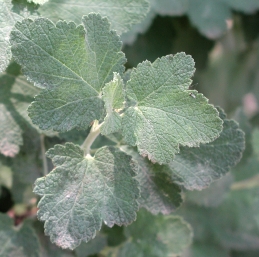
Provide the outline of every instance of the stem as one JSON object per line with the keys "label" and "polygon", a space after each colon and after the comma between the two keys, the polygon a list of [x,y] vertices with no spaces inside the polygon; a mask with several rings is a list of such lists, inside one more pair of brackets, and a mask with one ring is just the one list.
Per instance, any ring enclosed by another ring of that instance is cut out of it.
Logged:
{"label": "stem", "polygon": [[48,173],[48,168],[47,161],[45,153],[46,152],[44,140],[45,136],[42,134],[41,133],[40,138],[41,152],[42,156],[43,166],[43,174],[45,177]]}
{"label": "stem", "polygon": [[237,182],[236,182],[231,186],[231,190],[239,190],[248,189],[252,188],[257,187],[259,186],[259,176],[258,174],[250,178],[243,181]]}
{"label": "stem", "polygon": [[90,148],[93,143],[100,133],[100,128],[102,124],[98,124],[98,122],[99,121],[95,120],[90,131],[90,132],[84,142],[81,147],[84,151],[85,156],[90,155],[91,148],[90,150]]}

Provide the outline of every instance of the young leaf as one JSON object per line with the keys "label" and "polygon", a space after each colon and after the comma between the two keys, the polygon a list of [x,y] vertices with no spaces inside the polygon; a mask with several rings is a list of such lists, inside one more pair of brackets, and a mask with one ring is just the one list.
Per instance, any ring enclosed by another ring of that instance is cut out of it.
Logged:
{"label": "young leaf", "polygon": [[92,12],[98,13],[102,16],[106,16],[111,23],[112,29],[114,29],[120,34],[123,32],[128,31],[132,25],[140,22],[144,18],[148,11],[149,7],[148,1],[144,0],[119,0],[121,1],[113,0],[48,0],[50,1],[38,9],[42,16],[49,18],[54,21],[63,20],[71,20],[78,24],[82,21],[79,18]]}
{"label": "young leaf", "polygon": [[218,137],[222,129],[222,121],[218,116],[218,112],[212,105],[208,104],[208,100],[204,96],[193,91],[191,96],[188,88],[191,83],[190,77],[194,74],[194,62],[192,58],[184,53],[180,53],[173,56],[167,56],[157,60],[152,64],[146,61],[138,65],[131,73],[131,77],[126,86],[126,97],[132,106],[128,108],[124,114],[122,121],[122,126],[124,138],[127,143],[133,146],[137,145],[139,151],[142,156],[147,156],[152,162],[165,163],[169,163],[173,158],[175,153],[179,152],[179,144],[184,146],[197,147],[201,143],[208,143]]}
{"label": "young leaf", "polygon": [[88,156],[84,157],[84,152],[80,147],[68,142],[65,146],[57,145],[47,152],[47,156],[51,158],[56,168],[45,177],[38,179],[35,184],[34,192],[39,195],[43,196],[38,206],[39,207],[38,216],[40,220],[45,220],[45,233],[50,236],[51,241],[56,243],[59,247],[73,249],[79,245],[82,240],[86,242],[95,237],[96,231],[101,229],[102,220],[111,228],[114,224],[123,225],[128,224],[135,220],[138,207],[137,199],[139,196],[138,184],[134,177],[135,173],[130,162],[131,158],[124,153],[113,147],[105,147],[98,149],[94,157]]}
{"label": "young leaf", "polygon": [[42,18],[33,21],[24,19],[21,23],[17,23],[16,27],[11,36],[12,48],[14,56],[23,67],[24,74],[37,85],[52,90],[46,90],[36,97],[35,101],[29,108],[29,115],[34,123],[43,129],[52,128],[58,131],[62,132],[76,128],[86,129],[94,119],[100,119],[103,109],[103,102],[100,98],[101,88],[113,78],[113,72],[123,73],[124,69],[125,58],[123,53],[120,50],[122,44],[114,31],[110,31],[110,26],[107,19],[95,14],[91,14],[83,17],[83,26],[76,27],[74,23],[58,22],[56,26],[48,19]]}
{"label": "young leaf", "polygon": [[209,186],[214,180],[218,179],[229,171],[231,167],[235,166],[240,159],[244,150],[245,144],[244,135],[243,131],[239,129],[238,125],[235,121],[226,119],[226,116],[221,109],[218,109],[220,113],[220,117],[224,120],[223,126],[223,130],[218,138],[214,141],[208,144],[203,144],[198,148],[194,148],[182,147],[179,153],[169,165],[173,173],[174,180],[177,184],[182,185],[189,190],[200,190]]}
{"label": "young leaf", "polygon": [[125,233],[128,238],[131,238],[131,241],[123,245],[120,251],[118,256],[123,257],[131,256],[140,257],[148,256],[151,257],[177,256],[181,254],[184,249],[191,243],[192,239],[192,231],[188,223],[185,222],[181,217],[177,216],[168,216],[166,217],[161,215],[157,216],[154,216],[147,212],[148,211],[141,210],[138,214],[137,220],[131,225],[125,228]]}
{"label": "young leaf", "polygon": [[123,81],[119,74],[118,73],[114,73],[114,77],[112,81],[106,84],[104,88],[103,89],[103,94],[102,98],[105,104],[105,106],[107,114],[104,120],[103,124],[100,129],[102,134],[105,135],[111,134],[116,132],[120,130],[121,128],[121,117],[117,111],[116,110],[122,109],[124,105]]}
{"label": "young leaf", "polygon": [[35,10],[35,6],[31,4],[28,4],[26,0],[13,1],[11,0],[1,0],[0,3],[0,72],[4,71],[8,65],[11,58],[12,57],[11,52],[9,40],[10,33],[13,27],[17,21],[21,21],[23,18],[36,16]]}
{"label": "young leaf", "polygon": [[182,201],[181,194],[181,188],[172,181],[171,171],[168,166],[164,165],[153,164],[149,161],[138,154],[134,149],[127,147],[123,147],[123,149],[127,154],[131,155],[133,159],[138,165],[138,172],[136,178],[140,184],[141,192],[140,197],[138,200],[140,206],[145,208],[153,214],[161,213],[165,215],[169,214],[179,207]]}
{"label": "young leaf", "polygon": [[30,223],[26,222],[18,229],[13,227],[13,220],[4,214],[0,213],[0,256],[17,257],[39,257],[39,244],[35,233],[30,224]]}
{"label": "young leaf", "polygon": [[23,130],[22,127],[25,121],[30,121],[26,111],[30,102],[32,101],[34,96],[39,92],[39,90],[26,81],[24,77],[19,75],[20,66],[13,64],[8,67],[7,71],[3,73],[0,77],[0,125],[0,153],[6,156],[13,157],[19,152],[20,147],[23,143],[22,134]]}

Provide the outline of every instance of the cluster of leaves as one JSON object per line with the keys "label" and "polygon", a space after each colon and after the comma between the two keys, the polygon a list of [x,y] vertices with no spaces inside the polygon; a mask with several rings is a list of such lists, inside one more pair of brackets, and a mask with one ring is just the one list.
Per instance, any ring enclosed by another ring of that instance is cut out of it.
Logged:
{"label": "cluster of leaves", "polygon": [[[200,256],[229,256],[231,250],[235,257],[243,251],[257,250],[258,224],[257,175],[257,158],[256,143],[259,133],[254,130],[252,139],[252,128],[242,111],[236,112],[236,119],[246,134],[246,150],[243,132],[234,120],[227,119],[223,110],[208,103],[208,99],[202,94],[190,89],[195,69],[193,57],[183,52],[158,58],[148,58],[154,62],[144,61],[125,72],[126,58],[121,49],[123,45],[119,35],[129,30],[132,25],[143,22],[121,37],[125,42],[134,41],[137,33],[145,31],[156,14],[169,15],[188,14],[191,21],[202,33],[211,38],[219,37],[225,30],[222,21],[230,17],[230,8],[250,13],[258,8],[258,1],[250,1],[245,6],[240,2],[227,0],[217,1],[163,1],[150,0],[150,6],[146,0],[118,1],[91,1],[55,0],[45,1],[5,0],[0,3],[0,68],[2,72],[0,80],[0,172],[1,198],[6,199],[3,190],[10,190],[15,205],[7,214],[0,215],[0,237],[2,244],[0,252],[3,256],[87,256],[102,253],[102,256]],[[197,76],[201,89],[208,88],[210,69],[221,67],[225,57],[223,49],[221,64],[208,63],[208,69]],[[219,101],[212,95],[212,102],[223,106],[228,110],[235,108]],[[35,180],[34,192],[41,197],[36,210],[37,200],[31,188]],[[38,218],[44,222],[45,238],[41,222],[35,220],[36,211]],[[252,170],[248,175],[242,175],[242,170]],[[76,249],[73,251],[60,249],[51,243],[63,248]],[[233,169],[240,160],[245,148],[244,156],[241,163]],[[172,214],[182,203],[184,199],[184,204],[176,213]],[[255,61],[250,54],[247,62]],[[192,247],[184,251],[193,241]],[[242,215],[249,209],[249,215]]]}

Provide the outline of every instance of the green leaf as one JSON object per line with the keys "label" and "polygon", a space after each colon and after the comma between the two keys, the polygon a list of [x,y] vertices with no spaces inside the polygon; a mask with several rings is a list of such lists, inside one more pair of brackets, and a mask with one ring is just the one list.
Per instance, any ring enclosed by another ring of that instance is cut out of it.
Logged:
{"label": "green leaf", "polygon": [[259,2],[256,0],[245,0],[247,1],[239,0],[223,0],[223,2],[224,2],[228,5],[235,10],[248,13],[250,14],[253,13],[259,9]]}
{"label": "green leaf", "polygon": [[220,179],[213,182],[209,187],[204,189],[201,191],[187,191],[185,195],[185,197],[186,201],[190,202],[207,207],[216,207],[220,205],[229,191],[233,182],[233,177],[231,173],[229,173]]}
{"label": "green leaf", "polygon": [[179,53],[174,56],[170,55],[157,60],[152,64],[146,61],[138,65],[131,73],[131,77],[126,86],[126,97],[132,106],[128,108],[124,114],[122,121],[123,135],[126,143],[133,146],[137,145],[139,151],[142,156],[147,156],[152,162],[165,163],[169,163],[173,158],[175,153],[179,152],[179,144],[191,147],[197,147],[201,143],[207,143],[218,137],[222,129],[222,121],[218,116],[218,112],[212,105],[208,104],[208,100],[201,94],[188,90],[194,70],[194,62],[192,58],[184,53]]}
{"label": "green leaf", "polygon": [[69,20],[73,21],[78,24],[81,23],[80,18],[84,15],[86,15],[92,12],[98,13],[102,16],[106,16],[111,23],[112,29],[114,29],[120,34],[125,31],[129,30],[132,25],[140,22],[144,18],[147,13],[149,8],[149,3],[145,0],[130,0],[132,1],[122,0],[119,1],[115,0],[51,0],[41,7],[39,9],[40,14],[45,17],[49,18],[54,21],[63,20]]}
{"label": "green leaf", "polygon": [[209,0],[203,1],[205,0],[193,0],[189,1],[189,5],[188,14],[191,22],[198,28],[201,33],[211,39],[215,39],[222,35],[226,31],[227,27],[226,19],[231,19],[231,10],[225,4],[220,1]]}
{"label": "green leaf", "polygon": [[128,224],[135,220],[138,208],[138,204],[136,200],[139,196],[138,184],[134,177],[135,173],[130,162],[131,158],[124,153],[113,147],[104,147],[97,150],[94,157],[88,156],[84,157],[83,150],[78,146],[68,142],[65,146],[57,145],[47,152],[47,156],[51,158],[56,168],[45,177],[38,179],[35,184],[34,192],[43,197],[39,203],[39,207],[38,216],[40,220],[45,220],[45,233],[50,236],[51,241],[56,243],[59,247],[73,249],[79,245],[82,240],[86,242],[95,237],[96,231],[101,229],[102,220],[111,228],[114,224],[123,225]]}
{"label": "green leaf", "polygon": [[140,206],[145,208],[153,214],[161,213],[165,215],[169,214],[179,207],[182,201],[181,194],[181,188],[172,181],[171,171],[168,166],[164,165],[153,164],[149,161],[138,154],[135,150],[128,147],[121,148],[128,154],[132,156],[133,160],[138,164],[138,173],[136,178],[140,185],[141,192],[140,197],[138,200]]}
{"label": "green leaf", "polygon": [[131,256],[142,257],[146,256],[153,257],[178,256],[188,246],[189,246],[192,240],[192,231],[188,223],[185,222],[181,217],[177,216],[168,216],[166,217],[161,215],[157,216],[154,216],[147,212],[148,211],[141,210],[138,214],[137,220],[131,225],[125,228],[125,233],[128,238],[131,238],[131,241],[123,245],[118,255],[118,256],[122,257]]}
{"label": "green leaf", "polygon": [[226,119],[226,115],[219,108],[220,116],[224,121],[223,126],[223,130],[218,138],[214,141],[208,144],[201,144],[199,148],[194,148],[182,147],[179,153],[169,165],[173,174],[174,181],[180,185],[183,185],[186,189],[191,190],[195,189],[200,190],[209,186],[214,180],[218,179],[228,172],[231,167],[235,166],[240,159],[245,146],[244,133],[239,129],[238,125],[235,121]]}
{"label": "green leaf", "polygon": [[26,20],[16,25],[16,29],[12,33],[11,40],[13,45],[12,49],[14,56],[23,67],[24,74],[37,85],[52,90],[44,90],[40,95],[36,97],[35,101],[29,108],[29,115],[34,123],[42,129],[54,128],[52,129],[62,132],[76,128],[86,129],[92,121],[101,117],[103,107],[103,103],[100,97],[101,90],[103,86],[113,78],[113,72],[123,73],[124,69],[125,58],[123,53],[120,51],[121,45],[119,38],[114,31],[110,31],[108,20],[96,14],[92,14],[83,17],[83,26],[76,27],[74,23],[58,22],[56,26],[46,18],[41,18],[34,21]]}
{"label": "green leaf", "polygon": [[29,121],[29,118],[26,111],[30,102],[32,101],[35,94],[39,92],[39,90],[26,81],[24,77],[19,75],[20,68],[17,65],[13,64],[8,67],[7,71],[3,73],[0,77],[0,125],[0,153],[6,156],[13,157],[19,152],[20,147],[23,143],[22,135],[24,122]]}
{"label": "green leaf", "polygon": [[123,88],[124,84],[122,79],[118,73],[114,73],[114,77],[112,81],[106,84],[104,88],[103,89],[103,94],[102,98],[105,104],[105,106],[107,114],[104,120],[103,124],[100,129],[102,134],[106,135],[117,132],[121,129],[121,117],[119,113],[118,112],[123,108],[124,104],[124,95]]}
{"label": "green leaf", "polygon": [[31,223],[25,222],[22,227],[18,228],[13,227],[13,220],[4,214],[0,213],[0,255],[4,257],[32,257],[39,257],[39,244],[35,233],[30,224]]}
{"label": "green leaf", "polygon": [[223,257],[230,257],[229,252],[228,250],[218,246],[211,243],[210,244],[202,242],[203,243],[194,243],[182,257]]}
{"label": "green leaf", "polygon": [[183,15],[187,10],[191,1],[187,0],[150,0],[150,3],[153,10],[160,15],[164,15],[175,16]]}
{"label": "green leaf", "polygon": [[28,2],[32,2],[36,4],[40,4],[41,5],[49,1],[50,0],[27,0]]}
{"label": "green leaf", "polygon": [[36,16],[35,9],[34,5],[29,4],[24,0],[15,1],[7,0],[1,0],[0,3],[0,72],[4,71],[8,65],[10,60],[12,56],[11,51],[11,47],[9,41],[10,32],[17,21],[21,21],[23,18]]}
{"label": "green leaf", "polygon": [[44,231],[43,223],[37,220],[33,223],[33,229],[34,227],[35,231],[37,234],[40,244],[40,257],[75,257],[75,253],[70,250],[65,250],[58,247],[50,242],[49,238],[45,236]]}

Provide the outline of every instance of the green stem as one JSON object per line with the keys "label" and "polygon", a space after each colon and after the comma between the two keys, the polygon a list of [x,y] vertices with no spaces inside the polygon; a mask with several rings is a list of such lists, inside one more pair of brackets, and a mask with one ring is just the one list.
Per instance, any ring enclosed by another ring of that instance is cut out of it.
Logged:
{"label": "green stem", "polygon": [[81,147],[84,151],[85,156],[90,155],[91,147],[91,146],[100,133],[100,128],[102,124],[98,124],[98,122],[99,121],[95,120],[89,133]]}
{"label": "green stem", "polygon": [[41,152],[43,164],[43,174],[45,177],[48,173],[48,168],[47,161],[45,153],[46,152],[44,140],[45,136],[42,134],[41,133],[40,138]]}

